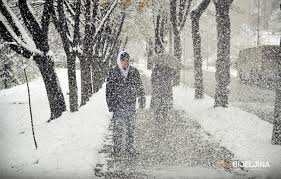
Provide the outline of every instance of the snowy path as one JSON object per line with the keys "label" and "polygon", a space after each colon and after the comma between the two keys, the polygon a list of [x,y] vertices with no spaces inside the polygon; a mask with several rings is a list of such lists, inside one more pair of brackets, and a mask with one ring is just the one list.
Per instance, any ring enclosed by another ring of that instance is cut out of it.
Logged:
{"label": "snowy path", "polygon": [[[140,154],[139,156],[131,160],[111,161],[114,159],[109,159],[109,171],[105,171],[105,176],[111,178],[117,178],[121,176],[124,178],[136,177],[137,178],[177,178],[181,177],[214,178],[242,178],[245,173],[238,169],[235,171],[231,170],[225,170],[221,165],[222,160],[231,161],[233,154],[229,151],[214,141],[210,135],[203,131],[198,123],[190,118],[182,111],[174,111],[166,121],[157,122],[153,118],[152,112],[149,109],[144,111],[139,111],[137,114],[136,143],[135,141],[136,148]],[[114,162],[115,167],[113,168],[112,162]]]}
{"label": "snowy path", "polygon": [[[262,119],[271,123],[273,122],[273,114],[274,108],[275,92],[271,90],[259,88],[254,86],[244,85],[246,84],[240,84],[239,79],[236,77],[231,76],[230,92],[229,99],[230,105],[241,108],[243,110],[256,115]],[[215,95],[215,89],[216,85],[215,78],[215,73],[213,72],[203,71],[204,89],[206,94],[212,97],[216,96]],[[193,71],[183,71],[184,77],[184,84],[192,88],[194,87],[194,75]]]}
{"label": "snowy path", "polygon": [[136,162],[139,169],[142,170],[147,171],[157,178],[163,178],[169,174],[169,170],[182,168],[189,169],[195,168],[205,170],[203,173],[188,173],[190,172],[183,173],[173,174],[174,179],[180,176],[187,176],[185,177],[196,176],[202,178],[207,177],[211,178],[230,177],[218,163],[222,160],[231,160],[234,154],[222,147],[211,139],[213,138],[203,131],[199,124],[195,121],[191,119],[182,111],[174,111],[166,121],[155,121],[151,112],[149,111],[142,111],[139,115],[138,126],[136,133],[136,148],[142,153]]}
{"label": "snowy path", "polygon": [[220,159],[231,159],[232,155],[230,152],[222,148],[217,144],[213,142],[211,137],[204,132],[196,121],[189,119],[183,111],[174,111],[166,121],[155,121],[151,112],[149,111],[143,111],[137,123],[138,127],[136,131],[136,136],[137,140],[136,145],[141,152],[141,167],[147,168],[162,167],[164,168],[181,165],[188,167],[215,167]]}

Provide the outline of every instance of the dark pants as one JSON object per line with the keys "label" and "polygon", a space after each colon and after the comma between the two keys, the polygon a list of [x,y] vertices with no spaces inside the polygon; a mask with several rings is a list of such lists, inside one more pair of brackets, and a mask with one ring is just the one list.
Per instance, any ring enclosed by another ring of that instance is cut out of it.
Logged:
{"label": "dark pants", "polygon": [[[126,142],[125,147],[128,148],[132,147],[134,142],[135,121],[135,110],[117,110],[119,111],[115,111],[113,115],[113,138],[114,148],[114,152],[120,152],[122,147],[122,141],[125,136],[126,138]],[[124,135],[125,133],[126,130],[126,135]]]}

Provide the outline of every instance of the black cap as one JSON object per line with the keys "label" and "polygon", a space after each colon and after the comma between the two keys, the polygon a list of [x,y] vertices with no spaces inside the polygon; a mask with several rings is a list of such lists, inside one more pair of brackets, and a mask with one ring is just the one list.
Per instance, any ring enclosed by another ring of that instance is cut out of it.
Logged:
{"label": "black cap", "polygon": [[127,52],[123,52],[120,56],[120,59],[124,59],[125,58],[130,59],[130,57],[128,53]]}

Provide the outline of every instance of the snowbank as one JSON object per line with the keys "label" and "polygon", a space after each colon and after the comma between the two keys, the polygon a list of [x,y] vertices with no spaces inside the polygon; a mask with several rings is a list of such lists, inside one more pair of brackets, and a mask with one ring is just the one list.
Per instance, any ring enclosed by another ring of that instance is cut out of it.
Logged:
{"label": "snowbank", "polygon": [[[32,137],[29,113],[26,85],[21,85],[8,90],[4,90],[0,91],[0,143],[1,147],[0,158],[0,179],[3,176],[9,176],[13,178],[22,177],[31,178],[61,178],[65,177],[70,178],[89,178],[94,176],[93,168],[96,163],[96,156],[98,151],[102,146],[104,135],[106,134],[111,115],[108,111],[105,99],[105,89],[104,87],[97,93],[93,96],[86,106],[81,107],[78,112],[74,113],[65,112],[60,118],[55,120],[50,123],[46,123],[50,115],[45,88],[42,80],[38,79],[30,83],[35,132],[36,137],[39,149],[35,150]],[[66,102],[68,103],[67,89],[67,71],[61,69],[57,71]],[[79,72],[78,70],[77,75],[79,85]]]}
{"label": "snowbank", "polygon": [[176,87],[174,90],[174,103],[175,107],[186,111],[190,118],[195,119],[201,124],[202,128],[211,134],[222,145],[234,153],[235,158],[241,161],[256,162],[269,162],[270,167],[266,168],[247,168],[252,175],[258,176],[258,178],[264,178],[270,176],[274,178],[281,176],[281,146],[275,146],[271,144],[271,138],[273,126],[269,123],[252,114],[245,112],[238,108],[230,106],[229,108],[213,108],[214,99],[206,95],[204,99],[200,100],[194,100],[194,89],[186,87]]}
{"label": "snowbank", "polygon": [[[178,87],[175,87],[173,91],[174,99],[174,107],[185,111],[190,118],[197,120],[204,130],[212,135],[214,139],[233,153],[235,158],[233,158],[243,162],[250,162],[255,166],[255,162],[262,163],[269,163],[270,167],[266,168],[251,167],[245,169],[249,170],[249,175],[256,176],[259,178],[273,177],[271,178],[280,178],[281,174],[281,146],[275,146],[271,144],[273,125],[261,119],[255,115],[244,111],[236,107],[231,106],[228,108],[213,108],[214,103],[214,99],[207,95],[205,95],[203,100],[194,100],[194,89],[182,85]],[[139,65],[143,73],[150,77],[151,71],[146,69],[145,66]],[[232,76],[236,76],[237,74],[235,70],[232,71]],[[209,67],[208,71],[212,71],[215,72],[215,69]]]}

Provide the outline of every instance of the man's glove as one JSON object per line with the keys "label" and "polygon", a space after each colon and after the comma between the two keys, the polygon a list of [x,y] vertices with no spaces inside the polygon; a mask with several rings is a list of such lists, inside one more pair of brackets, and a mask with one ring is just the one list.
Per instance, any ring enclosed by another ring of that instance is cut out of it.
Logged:
{"label": "man's glove", "polygon": [[140,109],[144,109],[146,104],[146,98],[143,96],[138,99],[139,107]]}

